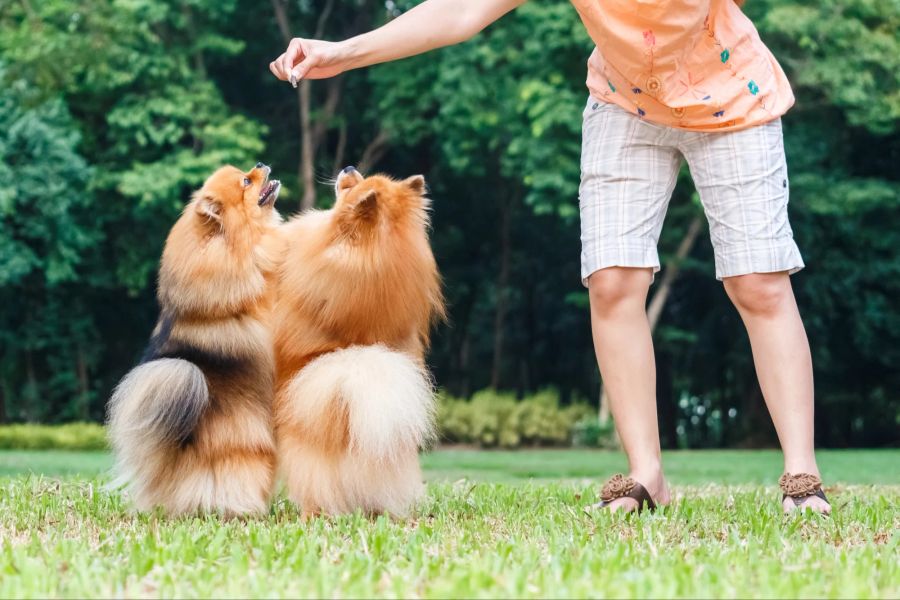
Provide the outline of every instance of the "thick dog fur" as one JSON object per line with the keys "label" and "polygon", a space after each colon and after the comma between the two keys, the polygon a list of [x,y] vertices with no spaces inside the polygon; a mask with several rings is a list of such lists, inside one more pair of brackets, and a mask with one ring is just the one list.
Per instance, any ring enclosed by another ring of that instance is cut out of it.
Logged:
{"label": "thick dog fur", "polygon": [[289,497],[307,514],[362,511],[402,515],[408,512],[423,487],[417,452],[433,433],[433,389],[422,359],[433,320],[444,315],[438,272],[427,238],[428,218],[423,179],[417,176],[399,182],[379,175],[364,179],[357,171],[347,168],[338,179],[335,208],[302,214],[282,228],[286,249],[278,280],[275,322],[276,389],[275,422],[280,470],[286,480]]}
{"label": "thick dog fur", "polygon": [[168,236],[161,262],[158,293],[161,314],[142,362],[122,379],[109,401],[109,434],[116,457],[118,480],[126,486],[137,508],[144,510],[160,506],[171,516],[209,511],[231,516],[266,512],[274,481],[275,453],[271,415],[274,378],[274,362],[269,324],[275,270],[280,249],[276,233],[280,218],[273,208],[280,184],[267,181],[269,168],[259,165],[247,174],[234,167],[224,167],[212,175],[188,205]]}

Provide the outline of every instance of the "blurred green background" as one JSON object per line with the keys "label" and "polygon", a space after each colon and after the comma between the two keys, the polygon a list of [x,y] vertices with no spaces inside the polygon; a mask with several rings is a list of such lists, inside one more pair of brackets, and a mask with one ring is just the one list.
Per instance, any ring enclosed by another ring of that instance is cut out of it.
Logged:
{"label": "blurred green background", "polygon": [[[585,65],[591,46],[573,8],[565,1],[533,0],[464,45],[293,88],[272,78],[267,66],[293,36],[341,39],[377,26],[412,6],[407,1],[317,0],[0,0],[0,422],[101,421],[110,389],[138,358],[156,317],[155,273],[165,235],[192,191],[216,167],[228,161],[246,169],[261,159],[287,186],[278,204],[283,214],[332,202],[329,180],[344,164],[401,176],[424,173],[434,202],[433,241],[450,305],[450,323],[437,329],[429,361],[452,406],[486,388],[506,403],[553,388],[553,406],[587,403],[597,411],[600,384],[591,344],[586,292],[579,282],[578,186],[581,112],[586,100]],[[783,122],[791,177],[791,219],[808,267],[793,279],[812,345],[817,379],[817,435],[820,446],[896,446],[900,424],[900,134],[900,4],[895,0],[747,0],[746,10],[789,75],[798,101]],[[775,439],[754,374],[746,333],[715,277],[705,221],[685,169],[674,194],[660,246],[664,267],[678,266],[677,278],[658,277],[653,291],[667,290],[655,332],[660,422],[666,447],[771,446]]]}

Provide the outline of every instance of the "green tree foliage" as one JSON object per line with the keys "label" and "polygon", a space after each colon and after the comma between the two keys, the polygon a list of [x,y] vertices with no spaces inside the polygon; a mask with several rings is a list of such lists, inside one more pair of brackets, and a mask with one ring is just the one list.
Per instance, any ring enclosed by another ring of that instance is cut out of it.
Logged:
{"label": "green tree foliage", "polygon": [[[440,385],[461,398],[492,385],[509,393],[482,393],[472,401],[455,401],[451,417],[465,424],[488,403],[471,439],[496,444],[512,434],[487,422],[516,413],[528,427],[508,429],[522,440],[537,439],[536,421],[552,422],[545,403],[517,405],[515,399],[552,385],[564,405],[598,396],[599,382],[591,344],[586,292],[579,282],[577,202],[581,112],[587,97],[583,79],[591,44],[569,3],[531,0],[466,44],[309,85],[310,155],[301,152],[302,99],[295,90],[271,77],[266,64],[284,48],[284,32],[338,39],[375,26],[411,7],[416,0],[370,3],[353,0],[188,0],[8,0],[0,3],[0,173],[7,185],[0,187],[0,391],[0,420],[100,419],[109,389],[138,355],[155,318],[154,273],[164,237],[188,195],[218,164],[269,161],[287,185],[281,208],[296,209],[313,172],[323,181],[347,163],[400,175],[425,173],[434,202],[433,241],[450,303],[450,325],[437,330],[430,359]],[[816,367],[819,441],[830,445],[882,444],[897,441],[900,349],[900,234],[898,230],[900,142],[900,9],[895,0],[752,0],[745,8],[793,81],[797,102],[784,121],[792,190],[791,219],[808,267],[793,279],[811,339]],[[682,264],[656,329],[660,422],[667,445],[705,446],[774,443],[743,327],[713,274],[712,247],[702,234]],[[685,169],[674,194],[660,246],[664,264],[671,258],[701,211]],[[330,186],[320,185],[311,196],[325,207],[330,201]]]}
{"label": "green tree foliage", "polygon": [[224,163],[253,164],[262,152],[263,125],[231,109],[206,71],[206,61],[238,55],[244,43],[217,33],[236,10],[235,2],[87,1],[54,0],[40,3],[26,1],[0,4],[0,47],[5,65],[1,120],[2,167],[15,183],[3,196],[2,266],[4,307],[2,387],[11,418],[60,419],[99,417],[110,386],[137,354],[152,312],[154,274],[165,234],[190,193],[211,170]]}
{"label": "green tree foliage", "polygon": [[[4,308],[0,316],[0,338],[3,348],[0,370],[6,392],[15,391],[24,402],[25,415],[34,418],[45,418],[50,407],[41,404],[43,367],[52,369],[47,382],[77,399],[68,406],[83,410],[88,399],[77,383],[77,371],[57,368],[78,352],[84,361],[85,347],[96,336],[90,316],[80,311],[69,313],[69,294],[78,287],[83,255],[101,236],[90,220],[91,200],[87,190],[91,169],[77,150],[79,135],[65,104],[58,100],[46,100],[25,109],[32,91],[22,82],[0,91],[0,178],[5,182],[0,192],[0,254],[5,258],[0,264],[0,301]],[[14,388],[8,381],[17,375],[17,384]]]}

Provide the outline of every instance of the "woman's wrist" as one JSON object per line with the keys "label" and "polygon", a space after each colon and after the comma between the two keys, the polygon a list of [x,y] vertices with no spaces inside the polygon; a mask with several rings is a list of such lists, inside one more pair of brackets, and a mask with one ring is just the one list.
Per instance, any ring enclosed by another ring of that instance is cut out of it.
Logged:
{"label": "woman's wrist", "polygon": [[357,36],[337,43],[336,51],[337,61],[340,66],[342,71],[347,71],[358,68],[368,66],[364,59],[365,58],[360,39],[363,36]]}

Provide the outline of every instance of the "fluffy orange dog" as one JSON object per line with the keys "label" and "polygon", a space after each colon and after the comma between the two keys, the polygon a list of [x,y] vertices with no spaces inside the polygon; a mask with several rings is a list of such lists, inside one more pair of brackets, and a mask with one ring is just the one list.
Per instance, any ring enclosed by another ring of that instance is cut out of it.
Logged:
{"label": "fluffy orange dog", "polygon": [[274,233],[281,219],[273,208],[281,184],[268,180],[269,168],[260,163],[247,174],[232,166],[218,169],[195,195],[170,233],[162,256],[158,292],[161,314],[142,362],[121,380],[109,403],[109,432],[121,482],[126,484],[138,509],[160,506],[173,515],[211,510],[229,516],[266,511],[274,479],[275,451],[271,418],[274,366],[268,320],[271,310],[271,280],[277,264],[277,239]]}
{"label": "fluffy orange dog", "polygon": [[354,168],[346,168],[336,183],[337,200],[333,210],[304,213],[284,227],[287,249],[279,276],[275,323],[276,385],[275,418],[280,468],[287,482],[289,496],[307,514],[359,511],[405,515],[423,488],[417,450],[432,436],[433,389],[422,359],[433,320],[444,313],[439,276],[427,237],[428,217],[423,178],[419,175],[399,182],[379,175],[364,179]]}

